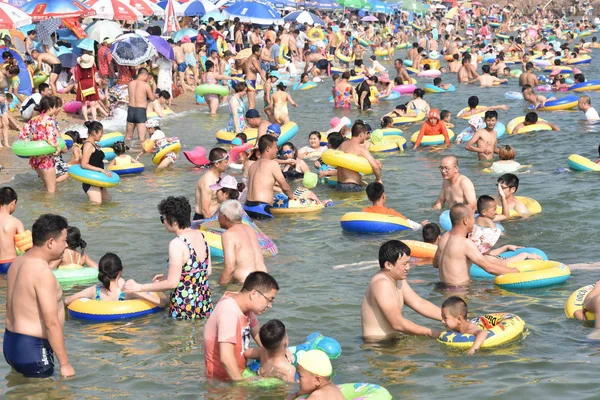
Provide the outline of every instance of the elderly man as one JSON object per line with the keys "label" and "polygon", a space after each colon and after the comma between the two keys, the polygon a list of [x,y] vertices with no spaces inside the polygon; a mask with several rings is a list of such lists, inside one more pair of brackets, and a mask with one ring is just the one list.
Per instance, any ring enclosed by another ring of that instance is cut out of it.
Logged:
{"label": "elderly man", "polygon": [[446,202],[449,208],[458,203],[463,203],[475,211],[477,199],[474,186],[471,180],[467,177],[461,174],[458,169],[458,161],[456,157],[452,156],[447,156],[442,159],[439,169],[443,179],[442,189],[436,201],[433,206],[434,209],[441,209]]}

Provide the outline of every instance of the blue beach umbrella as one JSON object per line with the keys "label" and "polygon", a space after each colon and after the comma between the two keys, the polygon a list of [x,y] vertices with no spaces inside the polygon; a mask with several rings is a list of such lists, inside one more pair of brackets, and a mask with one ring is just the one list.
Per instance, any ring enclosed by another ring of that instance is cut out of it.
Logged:
{"label": "blue beach umbrella", "polygon": [[201,19],[202,21],[207,22],[208,22],[209,18],[213,18],[216,22],[222,21],[226,19],[226,17],[222,15],[220,11],[213,11],[204,15]]}
{"label": "blue beach umbrella", "polygon": [[394,11],[390,5],[380,0],[369,0],[369,4],[371,5],[371,10],[374,12],[380,13],[389,14],[393,13]]}
{"label": "blue beach umbrella", "polygon": [[23,11],[31,16],[34,21],[41,21],[53,18],[76,18],[96,15],[95,11],[85,4],[77,0],[35,0],[25,3],[21,9]]}
{"label": "blue beach umbrella", "polygon": [[94,40],[93,40],[89,38],[85,38],[75,42],[75,47],[79,48],[79,49],[93,52],[94,50],[94,44],[95,44]]}
{"label": "blue beach umbrella", "polygon": [[247,22],[262,25],[283,24],[284,22],[280,14],[271,4],[255,1],[239,1],[223,11],[223,14],[230,19],[238,17],[241,22]]}
{"label": "blue beach umbrella", "polygon": [[303,11],[299,10],[300,11],[294,11],[290,13],[284,17],[284,21],[289,22],[297,22],[301,24],[307,23],[310,25],[316,25],[316,24],[324,26],[326,25],[324,21],[320,18],[314,14],[307,11]]}
{"label": "blue beach umbrella", "polygon": [[332,10],[341,9],[342,7],[334,0],[315,0],[310,2],[310,4],[307,3],[307,4],[309,8],[313,8],[325,10]]}
{"label": "blue beach umbrella", "polygon": [[183,12],[183,16],[203,16],[209,12],[217,10],[216,6],[210,2],[206,0],[193,0],[183,4],[181,7],[175,7],[176,14],[178,14],[177,8],[180,8]]}
{"label": "blue beach umbrella", "polygon": [[173,41],[177,43],[177,42],[181,41],[182,38],[186,36],[190,37],[192,39],[198,36],[198,31],[190,28],[184,28],[174,33],[172,36]]}

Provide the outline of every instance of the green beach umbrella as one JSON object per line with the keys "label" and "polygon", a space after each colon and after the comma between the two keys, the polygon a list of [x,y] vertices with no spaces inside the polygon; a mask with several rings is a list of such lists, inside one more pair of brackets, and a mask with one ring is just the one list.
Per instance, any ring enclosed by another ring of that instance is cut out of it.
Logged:
{"label": "green beach umbrella", "polygon": [[366,2],[367,1],[361,0],[341,0],[337,3],[341,6],[347,8],[354,8],[359,9],[363,8]]}
{"label": "green beach umbrella", "polygon": [[428,10],[423,3],[418,2],[414,0],[404,0],[402,3],[401,9],[405,11],[407,11],[419,14],[423,14],[427,12]]}

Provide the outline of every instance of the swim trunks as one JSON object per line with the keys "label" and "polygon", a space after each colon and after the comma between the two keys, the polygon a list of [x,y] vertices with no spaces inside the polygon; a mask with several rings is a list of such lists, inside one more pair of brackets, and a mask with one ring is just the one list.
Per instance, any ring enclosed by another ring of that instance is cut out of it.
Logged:
{"label": "swim trunks", "polygon": [[201,214],[195,212],[193,217],[193,221],[202,220],[206,218]]}
{"label": "swim trunks", "polygon": [[274,217],[270,212],[271,205],[263,202],[253,201],[247,200],[244,205],[244,209],[251,218],[259,220],[269,219]]}
{"label": "swim trunks", "polygon": [[56,63],[58,64],[52,64],[51,67],[51,73],[54,74],[60,75],[60,74],[62,71],[62,64],[60,63]]}
{"label": "swim trunks", "polygon": [[330,47],[329,52],[330,55],[334,55],[337,48],[338,47]]}
{"label": "swim trunks", "polygon": [[187,68],[188,64],[187,66],[186,62],[183,62],[177,65],[178,71],[179,72],[185,72]]}
{"label": "swim trunks", "polygon": [[145,123],[147,120],[147,115],[146,108],[138,107],[133,107],[129,106],[128,108],[127,115],[127,122],[130,123],[138,124]]}
{"label": "swim trunks", "polygon": [[245,81],[248,87],[248,90],[252,91],[256,91],[256,80],[247,80]]}
{"label": "swim trunks", "polygon": [[15,259],[10,259],[12,260],[6,260],[0,261],[0,274],[6,274],[11,265],[14,260]]}
{"label": "swim trunks", "polygon": [[193,53],[185,53],[185,63],[187,64],[186,67],[191,67],[191,68],[195,67],[197,63],[196,60],[196,59]]}
{"label": "swim trunks", "polygon": [[262,61],[261,62],[261,68],[264,72],[269,73],[271,69],[271,65],[270,62]]}
{"label": "swim trunks", "polygon": [[54,375],[54,356],[53,351],[48,340],[18,333],[14,333],[5,328],[3,348],[4,356],[7,363],[16,371],[22,374],[26,377],[35,378],[44,378]]}
{"label": "swim trunks", "polygon": [[362,190],[361,185],[354,183],[338,183],[336,186],[336,190],[342,192],[361,192]]}

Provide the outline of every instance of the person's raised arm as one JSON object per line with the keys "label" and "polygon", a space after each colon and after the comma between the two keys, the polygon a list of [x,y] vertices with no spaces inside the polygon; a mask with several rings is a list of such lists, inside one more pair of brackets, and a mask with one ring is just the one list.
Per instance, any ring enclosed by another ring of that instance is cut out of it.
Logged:
{"label": "person's raised arm", "polygon": [[219,279],[219,285],[225,285],[231,282],[233,275],[235,271],[236,260],[235,245],[234,241],[228,236],[226,231],[221,236],[224,258],[224,267]]}
{"label": "person's raised arm", "polygon": [[501,202],[502,214],[496,214],[493,220],[495,222],[496,222],[509,219],[510,215],[510,211],[507,200],[506,199],[506,195],[504,192],[500,183],[498,183],[497,188],[498,194]]}

